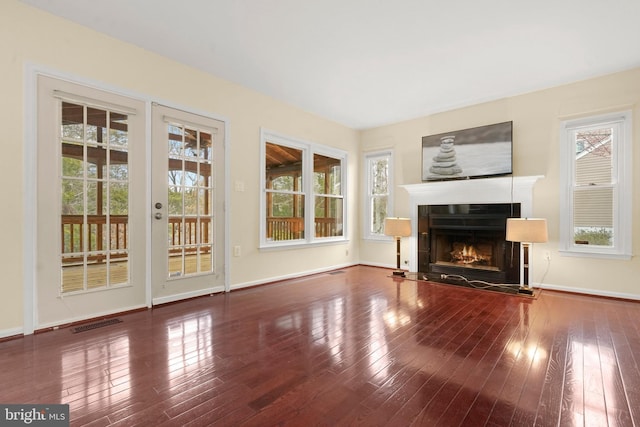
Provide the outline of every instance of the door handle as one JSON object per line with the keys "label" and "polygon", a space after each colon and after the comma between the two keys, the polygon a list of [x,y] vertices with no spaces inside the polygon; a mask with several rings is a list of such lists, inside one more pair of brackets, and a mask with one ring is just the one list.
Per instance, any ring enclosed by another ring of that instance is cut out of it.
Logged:
{"label": "door handle", "polygon": [[162,219],[162,213],[160,212],[156,212],[154,216],[155,218],[155,219],[159,220]]}

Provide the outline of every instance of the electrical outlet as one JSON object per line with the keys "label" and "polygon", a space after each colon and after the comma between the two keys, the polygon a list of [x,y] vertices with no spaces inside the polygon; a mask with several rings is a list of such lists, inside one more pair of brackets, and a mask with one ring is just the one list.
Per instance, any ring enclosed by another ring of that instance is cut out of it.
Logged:
{"label": "electrical outlet", "polygon": [[233,255],[236,257],[240,257],[241,255],[241,246],[239,245],[235,245],[233,249]]}
{"label": "electrical outlet", "polygon": [[548,261],[551,260],[551,256],[550,251],[545,251],[544,254],[544,259]]}

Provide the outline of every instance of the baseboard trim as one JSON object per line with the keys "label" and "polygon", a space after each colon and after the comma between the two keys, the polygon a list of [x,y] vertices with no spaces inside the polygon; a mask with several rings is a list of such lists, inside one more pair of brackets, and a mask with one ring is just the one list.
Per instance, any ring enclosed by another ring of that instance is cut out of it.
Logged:
{"label": "baseboard trim", "polygon": [[[383,263],[362,262],[357,265],[376,267],[395,270],[397,267],[394,263],[394,265]],[[407,265],[404,266],[401,266],[401,270],[408,272],[410,271]]]}
{"label": "baseboard trim", "polygon": [[230,287],[231,290],[237,290],[257,286],[266,285],[285,280],[299,278],[319,274],[350,267],[362,265],[358,263],[346,263],[344,264],[334,265],[329,267],[301,272],[293,273],[285,275],[271,277],[254,281],[232,284]]}
{"label": "baseboard trim", "polygon": [[209,295],[224,292],[224,286],[219,286],[221,287],[208,288],[200,290],[161,297],[157,297],[152,299],[152,305],[154,306],[177,302],[181,301]]}
{"label": "baseboard trim", "polygon": [[593,296],[629,300],[636,301],[640,301],[640,295],[614,292],[607,292],[609,291],[581,288],[571,287],[549,284],[536,283],[533,288],[537,288],[569,293],[580,294],[588,296]]}
{"label": "baseboard trim", "polygon": [[0,330],[0,342],[10,340],[24,336],[24,329],[22,328],[14,328],[10,329]]}
{"label": "baseboard trim", "polygon": [[34,334],[36,334],[69,327],[83,323],[105,319],[125,314],[145,310],[149,308],[145,305],[137,305],[126,308],[94,314],[88,316],[84,316],[71,319],[67,319],[63,321],[58,321],[40,325],[34,330]]}

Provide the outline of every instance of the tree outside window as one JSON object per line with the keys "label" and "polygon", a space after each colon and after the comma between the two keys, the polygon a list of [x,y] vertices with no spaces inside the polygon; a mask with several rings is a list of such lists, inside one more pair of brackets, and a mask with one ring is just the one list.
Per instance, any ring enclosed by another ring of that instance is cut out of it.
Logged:
{"label": "tree outside window", "polygon": [[365,236],[368,238],[387,238],[384,234],[384,219],[390,215],[391,198],[390,189],[392,185],[391,165],[392,155],[390,151],[370,153],[365,156],[365,163],[367,190],[367,199],[365,209],[367,219],[366,223]]}

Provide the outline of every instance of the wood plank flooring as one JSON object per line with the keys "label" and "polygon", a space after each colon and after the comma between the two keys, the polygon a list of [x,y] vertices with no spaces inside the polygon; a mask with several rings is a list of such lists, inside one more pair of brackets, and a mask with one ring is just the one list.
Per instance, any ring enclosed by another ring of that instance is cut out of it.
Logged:
{"label": "wood plank flooring", "polygon": [[74,334],[66,328],[0,343],[0,403],[69,403],[72,425],[107,426],[497,426],[640,426],[640,303],[544,291],[531,298],[445,285],[390,278],[388,269],[361,266],[183,302],[120,316],[122,323]]}

